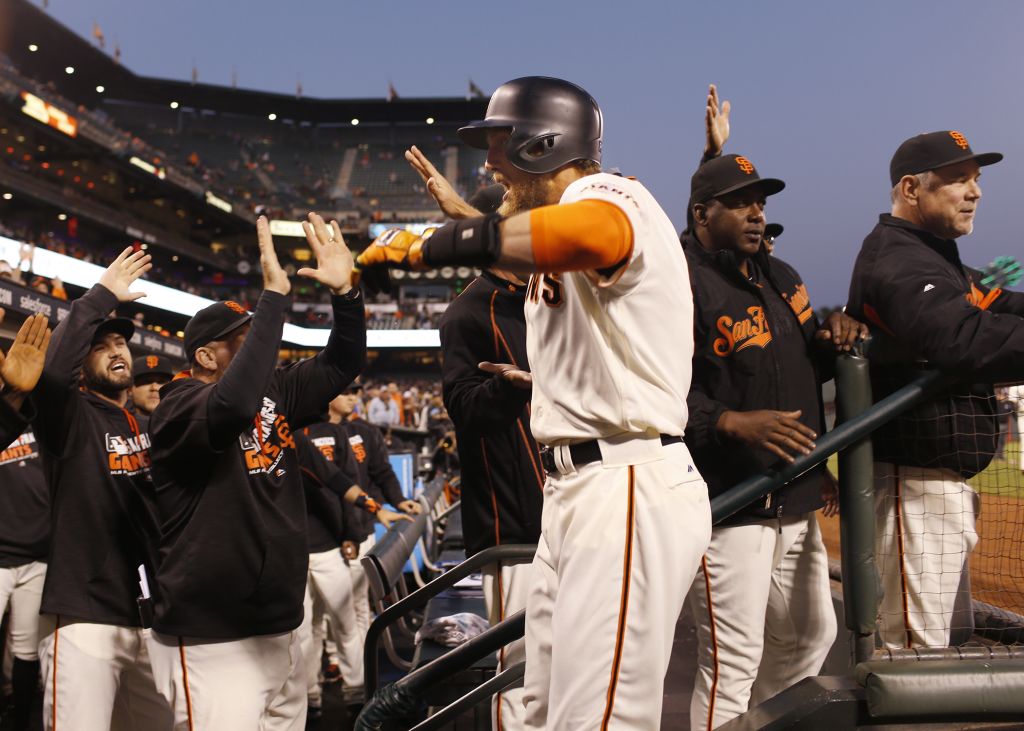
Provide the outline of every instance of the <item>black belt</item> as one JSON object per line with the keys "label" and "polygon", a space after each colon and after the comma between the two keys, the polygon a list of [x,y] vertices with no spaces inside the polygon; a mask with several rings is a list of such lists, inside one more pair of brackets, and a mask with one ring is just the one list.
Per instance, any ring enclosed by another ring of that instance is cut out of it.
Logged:
{"label": "black belt", "polygon": [[[577,468],[593,462],[601,461],[602,457],[598,440],[592,440],[568,446],[569,451],[573,465]],[[554,451],[551,447],[543,446],[540,450],[541,463],[544,470],[549,473],[554,473],[558,471],[554,455]],[[660,442],[664,446],[682,442],[684,438],[677,436],[660,435]]]}

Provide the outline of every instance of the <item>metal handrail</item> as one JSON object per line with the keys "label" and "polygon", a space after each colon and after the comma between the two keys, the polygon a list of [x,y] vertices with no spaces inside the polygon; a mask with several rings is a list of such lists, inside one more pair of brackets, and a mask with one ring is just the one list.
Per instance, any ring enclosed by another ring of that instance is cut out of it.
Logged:
{"label": "metal handrail", "polygon": [[453,721],[464,711],[476,705],[483,700],[508,688],[523,678],[525,674],[525,662],[521,662],[509,667],[467,693],[414,727],[410,731],[433,731],[440,728],[445,724]]}
{"label": "metal handrail", "polygon": [[484,566],[503,561],[519,561],[524,562],[531,559],[536,551],[536,545],[511,544],[490,547],[476,554],[445,573],[435,578],[424,587],[418,589],[391,605],[376,617],[371,624],[366,635],[364,650],[364,682],[367,694],[373,693],[377,689],[379,679],[378,642],[386,627],[398,620],[410,611],[425,606],[428,601],[438,594]]}

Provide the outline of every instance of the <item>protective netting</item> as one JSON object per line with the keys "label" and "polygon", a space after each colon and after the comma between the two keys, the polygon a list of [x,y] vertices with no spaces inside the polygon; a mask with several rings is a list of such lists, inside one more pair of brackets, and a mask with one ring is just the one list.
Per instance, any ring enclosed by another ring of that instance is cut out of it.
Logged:
{"label": "protective netting", "polygon": [[994,606],[1010,619],[1008,628],[986,631],[986,641],[1013,642],[1021,633],[1013,631],[1014,615],[1024,615],[1024,478],[1020,436],[1024,421],[1024,385],[1000,386],[995,392],[980,386],[955,388],[929,399],[874,434],[876,505],[876,554],[883,591],[878,627],[879,636],[885,648],[942,647],[971,643],[975,628],[972,598]]}

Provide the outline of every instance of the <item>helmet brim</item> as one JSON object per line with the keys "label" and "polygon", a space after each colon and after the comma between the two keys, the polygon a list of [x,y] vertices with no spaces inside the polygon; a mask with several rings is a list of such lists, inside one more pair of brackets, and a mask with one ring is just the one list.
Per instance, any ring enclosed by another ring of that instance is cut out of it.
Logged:
{"label": "helmet brim", "polygon": [[484,150],[488,150],[487,131],[494,129],[503,129],[514,130],[517,121],[504,118],[492,118],[483,120],[478,120],[458,129],[457,134],[461,141],[472,147]]}

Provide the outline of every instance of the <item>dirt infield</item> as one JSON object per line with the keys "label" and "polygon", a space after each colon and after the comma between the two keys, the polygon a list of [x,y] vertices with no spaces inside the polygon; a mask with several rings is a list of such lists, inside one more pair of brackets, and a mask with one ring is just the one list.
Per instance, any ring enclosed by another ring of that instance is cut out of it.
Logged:
{"label": "dirt infield", "polygon": [[[979,543],[971,557],[971,581],[973,598],[1024,615],[1024,500],[1015,496],[981,494],[981,511],[978,523]],[[819,512],[818,517],[826,547],[831,558],[839,560],[840,533],[839,518],[824,518]]]}

